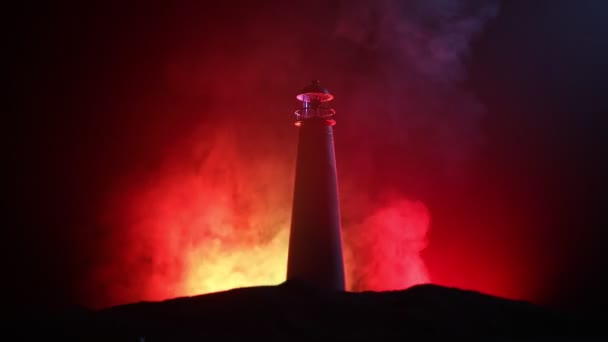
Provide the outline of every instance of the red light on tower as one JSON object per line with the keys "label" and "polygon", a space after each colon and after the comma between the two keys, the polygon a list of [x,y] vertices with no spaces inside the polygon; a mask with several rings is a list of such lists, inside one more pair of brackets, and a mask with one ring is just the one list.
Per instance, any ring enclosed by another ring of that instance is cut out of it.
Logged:
{"label": "red light on tower", "polygon": [[321,288],[343,291],[345,282],[342,251],[341,228],[337,177],[333,133],[335,122],[332,118],[335,112],[328,104],[334,98],[328,90],[320,86],[319,81],[313,81],[312,85],[306,86],[296,98],[301,101],[301,108],[295,111],[296,124],[299,128],[299,135],[291,226],[288,257],[287,280],[300,280]]}
{"label": "red light on tower", "polygon": [[325,119],[331,126],[335,125],[335,121],[331,117],[335,114],[335,110],[329,107],[329,103],[334,97],[327,89],[320,86],[320,81],[316,80],[312,82],[312,84],[304,88],[300,94],[296,98],[301,101],[302,107],[294,112],[297,119],[295,126],[301,126],[303,120],[315,118]]}

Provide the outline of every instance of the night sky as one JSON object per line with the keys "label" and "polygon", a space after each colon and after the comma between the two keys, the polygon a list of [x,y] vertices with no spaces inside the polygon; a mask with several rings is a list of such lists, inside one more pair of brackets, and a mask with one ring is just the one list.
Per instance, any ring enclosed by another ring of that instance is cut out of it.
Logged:
{"label": "night sky", "polygon": [[335,95],[336,122],[335,133],[349,289],[354,291],[397,289],[426,281],[569,309],[598,310],[608,304],[606,269],[606,133],[608,61],[608,5],[604,0],[504,1],[310,1],[229,2],[128,5],[117,3],[23,6],[8,12],[8,105],[4,105],[6,196],[9,218],[5,221],[4,270],[5,296],[14,304],[59,307],[72,304],[99,307],[148,299],[155,300],[243,286],[279,283],[284,275],[297,136],[293,113],[297,91],[317,78]]}

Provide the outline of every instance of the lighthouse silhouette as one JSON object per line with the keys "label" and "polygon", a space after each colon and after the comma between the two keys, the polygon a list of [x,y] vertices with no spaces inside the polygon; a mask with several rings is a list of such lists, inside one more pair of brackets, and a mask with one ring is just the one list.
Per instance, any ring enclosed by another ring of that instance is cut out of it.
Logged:
{"label": "lighthouse silhouette", "polygon": [[300,102],[300,108],[295,111],[296,122],[299,132],[291,224],[288,255],[287,280],[298,280],[319,288],[340,291],[345,290],[345,282],[342,249],[341,226],[338,187],[333,131],[335,110],[329,107],[329,103],[334,97],[328,90],[321,86],[319,81],[315,80],[301,91],[297,98]]}

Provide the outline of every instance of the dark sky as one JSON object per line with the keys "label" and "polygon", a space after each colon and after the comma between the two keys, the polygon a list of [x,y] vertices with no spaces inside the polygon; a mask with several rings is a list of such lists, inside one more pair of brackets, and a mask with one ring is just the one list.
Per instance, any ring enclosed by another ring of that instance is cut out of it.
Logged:
{"label": "dark sky", "polygon": [[604,306],[606,281],[601,270],[607,268],[604,247],[606,239],[606,203],[602,195],[606,190],[606,139],[604,134],[608,101],[605,96],[608,73],[608,41],[602,37],[608,28],[605,21],[606,4],[600,1],[546,1],[532,2],[506,2],[499,18],[491,24],[471,64],[472,80],[479,95],[491,110],[484,125],[490,141],[485,147],[478,169],[488,183],[479,186],[482,196],[521,213],[530,222],[521,225],[531,234],[540,234],[538,251],[556,259],[554,277],[556,291],[553,295],[573,305]]}
{"label": "dark sky", "polygon": [[[5,224],[5,280],[8,297],[25,304],[112,303],[94,298],[102,295],[89,279],[89,270],[104,265],[117,265],[130,245],[116,236],[113,219],[106,219],[109,201],[126,192],[137,198],[145,186],[164,181],[162,167],[167,155],[185,160],[178,150],[191,144],[196,131],[211,142],[204,147],[214,151],[213,136],[237,134],[242,157],[239,165],[263,155],[291,155],[294,148],[290,111],[294,94],[312,79],[321,78],[336,95],[336,108],[341,115],[335,136],[339,170],[346,194],[345,223],[358,220],[351,189],[360,189],[365,207],[388,192],[400,192],[424,202],[433,217],[424,258],[433,282],[515,295],[544,304],[577,309],[598,309],[608,304],[607,285],[605,196],[608,45],[605,1],[521,1],[502,2],[495,12],[475,12],[484,2],[462,1],[462,8],[444,0],[402,7],[404,18],[387,15],[385,7],[367,15],[361,1],[350,10],[344,3],[316,1],[290,4],[270,1],[253,4],[130,6],[119,4],[33,6],[9,13],[8,102],[5,108],[8,219]],[[120,268],[125,279],[141,279],[136,266]],[[431,59],[417,45],[436,46]],[[138,299],[133,294],[114,297],[114,301]],[[500,292],[509,284],[526,290]],[[459,14],[474,19],[457,21]]]}

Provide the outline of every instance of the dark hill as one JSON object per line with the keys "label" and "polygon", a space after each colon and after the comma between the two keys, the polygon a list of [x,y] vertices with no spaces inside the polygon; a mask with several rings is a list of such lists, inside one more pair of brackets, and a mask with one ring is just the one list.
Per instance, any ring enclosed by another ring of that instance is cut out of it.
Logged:
{"label": "dark hill", "polygon": [[411,338],[459,337],[506,340],[527,340],[547,337],[553,340],[603,340],[600,322],[541,307],[525,302],[508,300],[475,292],[432,285],[420,285],[402,291],[350,293],[322,291],[299,282],[287,282],[280,285],[244,288],[211,294],[173,299],[160,302],[143,302],[117,306],[97,311],[78,310],[51,317],[29,318],[29,326],[44,334],[61,340],[114,341],[181,341],[237,339],[242,340],[305,340],[320,339],[376,341]]}

